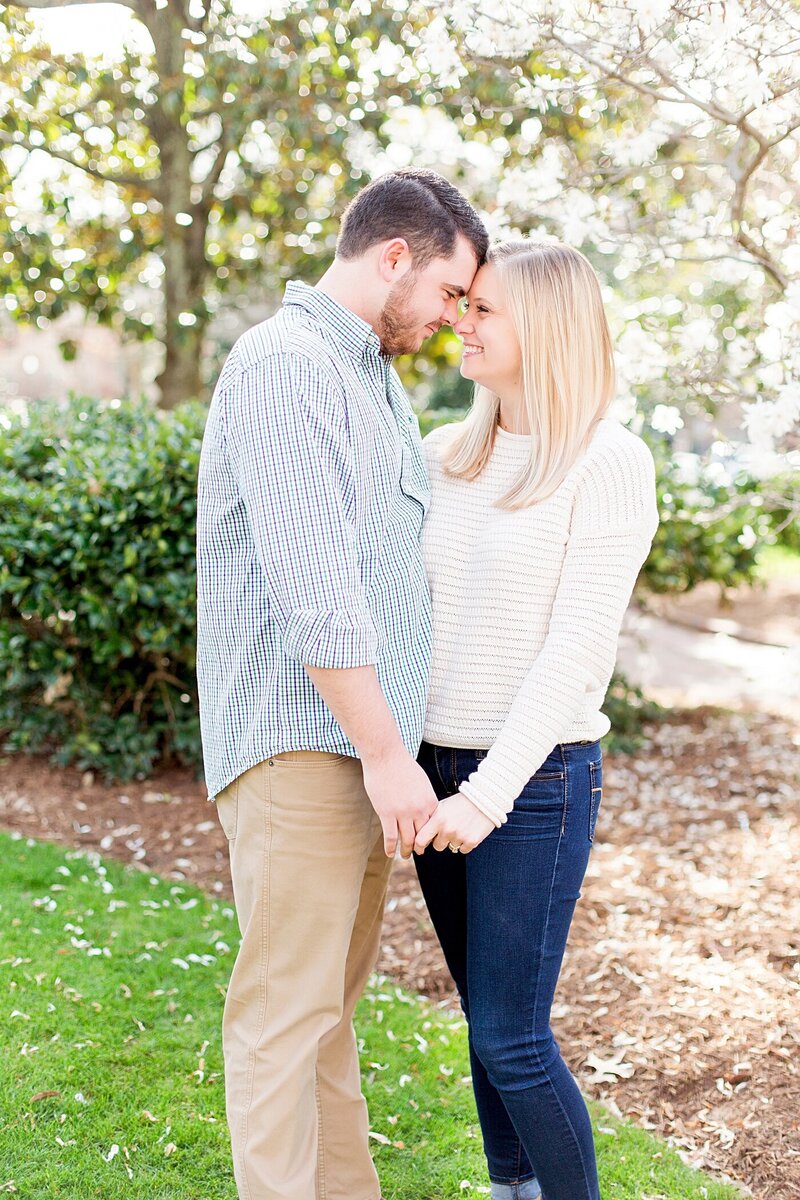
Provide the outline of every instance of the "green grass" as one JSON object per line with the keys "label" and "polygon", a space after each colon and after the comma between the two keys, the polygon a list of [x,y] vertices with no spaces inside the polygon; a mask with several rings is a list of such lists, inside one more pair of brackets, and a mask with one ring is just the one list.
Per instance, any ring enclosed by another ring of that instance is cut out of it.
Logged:
{"label": "green grass", "polygon": [[[0,1026],[4,1031],[0,1069],[0,1194],[12,1193],[25,1200],[85,1200],[124,1197],[134,1200],[235,1200],[226,1128],[219,1028],[223,993],[237,945],[233,910],[193,889],[62,848],[0,834],[0,920],[4,934],[0,959]],[[444,1200],[488,1191],[470,1085],[463,1022],[377,978],[362,999],[358,1021],[375,1154],[388,1200]],[[739,1193],[685,1168],[676,1154],[644,1132],[594,1110],[604,1199],[725,1200]]]}
{"label": "green grass", "polygon": [[783,545],[765,545],[758,553],[758,561],[757,574],[759,578],[765,581],[800,577],[800,553]]}

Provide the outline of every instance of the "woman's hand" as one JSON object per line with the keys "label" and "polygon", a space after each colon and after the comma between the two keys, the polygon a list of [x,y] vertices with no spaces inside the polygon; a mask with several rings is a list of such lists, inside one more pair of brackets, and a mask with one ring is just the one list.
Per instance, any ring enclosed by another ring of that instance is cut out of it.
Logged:
{"label": "woman's hand", "polygon": [[450,850],[468,853],[481,843],[495,828],[494,823],[488,818],[463,794],[457,793],[440,802],[435,812],[417,834],[414,847],[415,852],[422,853],[431,843],[436,851]]}

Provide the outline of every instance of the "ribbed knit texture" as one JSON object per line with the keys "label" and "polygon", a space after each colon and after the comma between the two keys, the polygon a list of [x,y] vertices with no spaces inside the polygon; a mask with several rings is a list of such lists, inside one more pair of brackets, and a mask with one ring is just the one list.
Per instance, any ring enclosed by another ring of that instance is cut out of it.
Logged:
{"label": "ribbed knit texture", "polygon": [[433,602],[433,664],[424,739],[435,745],[490,750],[460,790],[497,825],[503,824],[521,790],[558,743],[602,738],[611,724],[600,711],[614,666],[620,626],[637,576],[649,550],[658,521],[653,458],[643,441],[617,422],[607,418],[599,423],[588,449],[553,496],[517,512],[497,508],[495,503],[516,479],[530,452],[531,438],[498,430],[492,458],[479,479],[470,482],[445,475],[438,456],[449,435],[447,426],[433,431],[423,442],[433,491],[431,508],[423,530],[423,551]]}

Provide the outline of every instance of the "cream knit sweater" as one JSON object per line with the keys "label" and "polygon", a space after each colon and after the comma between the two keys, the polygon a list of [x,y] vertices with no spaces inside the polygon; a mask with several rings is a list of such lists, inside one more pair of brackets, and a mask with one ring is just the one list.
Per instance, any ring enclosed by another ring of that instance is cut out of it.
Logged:
{"label": "cream knit sweater", "polygon": [[435,430],[423,441],[432,489],[432,505],[423,530],[423,551],[433,602],[433,662],[424,740],[439,746],[491,749],[460,790],[498,826],[504,823],[523,787],[558,743],[598,739],[610,729],[610,721],[600,710],[613,669],[621,621],[657,526],[654,463],[644,442],[613,419],[601,420],[587,449],[557,491],[541,503],[513,512],[493,506],[515,479],[530,452],[531,438],[498,430],[493,456],[479,479],[470,482],[445,475],[438,456],[449,435],[447,426]]}

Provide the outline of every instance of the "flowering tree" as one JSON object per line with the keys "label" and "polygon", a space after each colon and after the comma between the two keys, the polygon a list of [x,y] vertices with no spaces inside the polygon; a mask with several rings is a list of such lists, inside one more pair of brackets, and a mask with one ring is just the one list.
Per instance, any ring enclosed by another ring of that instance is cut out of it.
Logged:
{"label": "flowering tree", "polygon": [[120,0],[137,31],[117,53],[105,59],[53,53],[30,18],[38,10],[75,7],[77,19],[87,20],[88,0],[10,0],[0,7],[0,239],[0,286],[7,310],[16,320],[44,324],[76,304],[130,337],[158,339],[166,349],[159,383],[164,407],[202,393],[201,365],[208,323],[222,303],[277,287],[290,275],[319,270],[332,255],[341,208],[364,180],[348,160],[348,140],[359,133],[380,135],[388,109],[414,98],[413,83],[426,66],[423,52],[411,66],[415,26],[399,5],[378,4],[367,22],[368,5],[339,6],[307,1],[268,4],[269,18],[245,19],[234,0]]}
{"label": "flowering tree", "polygon": [[[496,225],[552,234],[586,249],[612,286],[622,374],[629,391],[645,399],[655,426],[671,433],[687,418],[723,418],[722,401],[739,403],[752,444],[763,452],[800,446],[800,109],[800,12],[793,0],[623,0],[613,5],[575,0],[460,0],[441,5],[435,36],[466,79],[470,71],[490,63],[507,71],[512,110],[528,109],[522,140],[509,153],[495,204]],[[552,113],[568,118],[554,131]]]}
{"label": "flowering tree", "polygon": [[[607,282],[607,300],[616,332],[623,404],[667,437],[681,427],[692,448],[734,433],[744,420],[764,471],[780,461],[769,452],[797,447],[800,422],[800,207],[800,17],[794,0],[621,0],[612,6],[587,0],[361,0],[344,8],[301,0],[272,0],[263,19],[243,20],[232,0],[124,0],[152,47],[103,64],[56,56],[37,43],[24,10],[67,6],[76,0],[13,0],[0,15],[4,77],[0,98],[12,100],[0,124],[0,231],[8,247],[0,265],[7,307],[20,319],[46,321],[76,302],[135,336],[157,336],[167,347],[161,387],[166,404],[199,392],[202,337],[218,306],[326,264],[343,204],[364,179],[393,166],[415,161],[445,171],[486,210],[496,234],[514,229],[561,237],[585,250]],[[453,393],[453,382],[422,356],[411,382],[428,372],[429,395]],[[24,205],[29,166],[35,157],[50,163],[35,204]],[[93,188],[95,208],[80,202]]]}

